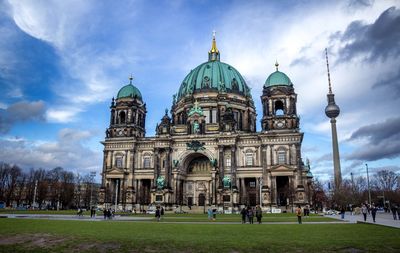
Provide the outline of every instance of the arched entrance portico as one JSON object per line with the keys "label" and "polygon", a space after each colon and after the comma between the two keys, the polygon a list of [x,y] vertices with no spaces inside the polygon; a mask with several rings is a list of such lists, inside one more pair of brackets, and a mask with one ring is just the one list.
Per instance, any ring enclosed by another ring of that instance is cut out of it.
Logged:
{"label": "arched entrance portico", "polygon": [[216,171],[211,160],[206,151],[200,152],[193,152],[186,155],[182,161],[180,172],[180,184],[183,186],[180,190],[177,186],[177,199],[181,198],[180,203],[188,205],[199,206],[204,206],[212,203],[213,198],[215,201],[215,173]]}

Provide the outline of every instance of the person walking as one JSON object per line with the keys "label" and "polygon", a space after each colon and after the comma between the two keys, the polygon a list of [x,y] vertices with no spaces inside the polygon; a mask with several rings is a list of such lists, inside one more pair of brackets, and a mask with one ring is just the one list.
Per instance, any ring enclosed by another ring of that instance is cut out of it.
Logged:
{"label": "person walking", "polygon": [[366,222],[367,215],[368,211],[367,205],[365,204],[364,203],[361,209],[361,213],[363,214],[364,222]]}
{"label": "person walking", "polygon": [[261,224],[262,214],[262,210],[260,206],[258,204],[256,207],[256,217],[258,224]]}
{"label": "person walking", "polygon": [[159,207],[157,206],[155,213],[155,215],[157,222],[159,222],[161,217],[161,212]]}
{"label": "person walking", "polygon": [[344,206],[342,206],[340,212],[342,221],[344,219],[345,215],[345,210]]}
{"label": "person walking", "polygon": [[377,208],[374,203],[372,203],[371,208],[371,213],[373,220],[374,224],[376,222],[376,218]]}
{"label": "person walking", "polygon": [[400,205],[398,205],[397,208],[398,219],[400,220]]}
{"label": "person walking", "polygon": [[104,219],[105,221],[107,218],[107,210],[105,207],[103,211]]}
{"label": "person walking", "polygon": [[253,208],[249,207],[249,209],[247,211],[249,222],[249,224],[253,224],[254,215],[254,211]]}
{"label": "person walking", "polygon": [[208,220],[212,220],[213,213],[211,207],[209,207],[207,211],[208,216]]}
{"label": "person walking", "polygon": [[397,220],[397,208],[396,204],[394,204],[391,206],[391,210],[393,217],[394,220]]}
{"label": "person walking", "polygon": [[298,224],[302,224],[302,218],[301,220],[302,216],[302,212],[301,207],[299,204],[295,211],[296,215],[298,219]]}
{"label": "person walking", "polygon": [[247,211],[245,207],[243,207],[240,213],[241,215],[242,220],[242,224],[245,224],[246,222]]}

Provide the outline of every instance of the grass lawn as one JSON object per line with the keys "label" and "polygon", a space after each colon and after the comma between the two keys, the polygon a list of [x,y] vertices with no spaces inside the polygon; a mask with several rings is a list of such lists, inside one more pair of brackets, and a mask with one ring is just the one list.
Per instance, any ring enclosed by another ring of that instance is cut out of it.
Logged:
{"label": "grass lawn", "polygon": [[96,221],[16,219],[2,218],[0,222],[0,252],[400,252],[400,229],[364,224],[292,224],[288,225],[276,224],[261,225],[221,224],[183,224],[147,222]]}
{"label": "grass lawn", "polygon": [[[162,221],[173,222],[208,222],[207,214],[180,214],[168,213],[163,217]],[[2,213],[15,214],[31,214],[54,215],[76,215],[76,210],[62,210],[58,211],[38,210],[27,210],[23,211],[15,210],[0,210],[0,216]],[[297,218],[295,214],[289,213],[282,213],[278,214],[263,214],[262,222],[297,222]],[[240,214],[217,214],[217,221],[222,222],[234,222],[236,223],[241,221],[241,217]],[[308,217],[303,217],[303,222],[333,222],[338,220],[313,214],[312,214]],[[125,216],[138,217],[144,217],[153,218],[155,221],[154,215],[147,214],[147,215],[140,214],[124,213],[117,213],[117,215]],[[86,216],[90,216],[90,210],[83,213]],[[102,215],[102,212],[97,212],[97,215]]]}

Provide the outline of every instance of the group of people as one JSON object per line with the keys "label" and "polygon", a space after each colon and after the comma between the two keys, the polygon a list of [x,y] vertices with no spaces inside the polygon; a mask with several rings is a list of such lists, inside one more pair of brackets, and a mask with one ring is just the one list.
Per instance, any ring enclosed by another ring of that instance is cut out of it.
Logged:
{"label": "group of people", "polygon": [[375,221],[376,223],[376,218],[377,208],[373,202],[371,205],[364,203],[361,208],[361,212],[363,216],[364,222],[367,220],[367,215],[370,214],[371,214],[374,223]]}
{"label": "group of people", "polygon": [[113,210],[110,208],[106,209],[106,207],[103,211],[104,218],[105,220],[107,219],[111,220],[114,215],[114,210]]}
{"label": "group of people", "polygon": [[258,224],[261,224],[262,222],[262,210],[260,206],[258,204],[255,208],[248,206],[243,208],[240,213],[242,218],[242,224],[244,224],[248,222],[249,224],[253,224],[254,222],[254,217],[255,215]]}

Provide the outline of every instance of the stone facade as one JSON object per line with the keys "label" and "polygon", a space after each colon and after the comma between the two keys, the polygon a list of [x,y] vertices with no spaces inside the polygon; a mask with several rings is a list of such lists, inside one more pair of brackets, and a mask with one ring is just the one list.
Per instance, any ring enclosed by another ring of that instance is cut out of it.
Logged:
{"label": "stone facade", "polygon": [[[183,82],[180,91],[174,96],[170,114],[166,111],[156,129],[156,137],[145,137],[145,125],[146,107],[140,95],[118,96],[111,104],[111,114],[110,125],[106,132],[106,138],[104,142],[104,156],[100,197],[100,205],[109,206],[117,204],[118,208],[127,210],[156,203],[167,206],[179,205],[198,206],[223,206],[238,207],[242,205],[258,205],[284,208],[294,205],[309,205],[311,178],[308,166],[303,165],[301,154],[301,145],[304,134],[300,132],[296,106],[297,96],[291,83],[266,83],[261,98],[263,108],[262,127],[261,131],[256,132],[256,114],[253,100],[243,79],[236,83],[236,78],[227,81],[227,73],[219,73],[224,82],[230,82],[230,86],[225,86],[221,81],[223,88],[215,84],[216,75],[210,77],[191,72],[185,80],[191,80],[191,89]],[[210,64],[219,64],[219,52],[216,48],[209,51],[209,66],[205,65],[204,69],[215,67]],[[201,86],[195,83],[201,80]]]}

